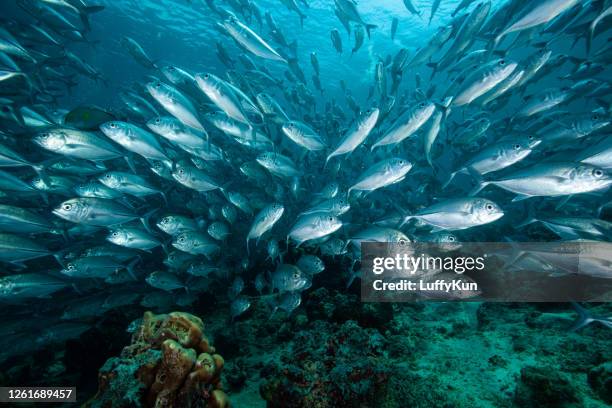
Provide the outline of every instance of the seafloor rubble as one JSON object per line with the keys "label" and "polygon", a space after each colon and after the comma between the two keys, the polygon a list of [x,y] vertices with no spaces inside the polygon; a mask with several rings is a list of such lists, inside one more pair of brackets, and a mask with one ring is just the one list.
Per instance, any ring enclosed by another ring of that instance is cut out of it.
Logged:
{"label": "seafloor rubble", "polygon": [[99,389],[95,396],[83,406],[92,408],[149,407],[195,407],[224,408],[230,405],[221,385],[221,373],[224,363],[223,359],[209,343],[203,332],[204,326],[201,319],[188,313],[174,312],[168,314],[156,315],[151,312],[146,312],[139,327],[134,333],[131,344],[124,348],[119,357],[110,358],[99,371]]}
{"label": "seafloor rubble", "polygon": [[[304,294],[302,305],[289,316],[279,310],[273,314],[267,295],[255,300],[251,309],[233,322],[228,319],[229,305],[209,297],[201,297],[190,311],[206,321],[206,334],[215,346],[215,351],[205,339],[201,319],[182,313],[159,315],[147,314],[131,341],[124,330],[136,316],[133,308],[109,316],[74,340],[8,361],[0,371],[0,385],[76,385],[79,402],[101,407],[144,406],[170,401],[204,407],[209,403],[228,404],[220,389],[221,383],[232,406],[252,408],[275,407],[358,407],[362,408],[421,407],[527,407],[609,407],[612,402],[612,332],[604,326],[590,325],[577,332],[569,331],[576,314],[569,304],[438,303],[361,303],[358,293],[326,287],[316,287]],[[612,315],[612,304],[584,304],[598,315]],[[164,372],[168,373],[163,388],[158,381]],[[96,395],[95,374],[99,373],[99,389]],[[224,364],[214,351],[224,356]]]}
{"label": "seafloor rubble", "polygon": [[[299,408],[306,407],[535,407],[608,407],[612,396],[612,381],[610,371],[612,360],[612,334],[608,328],[591,325],[577,333],[568,331],[576,315],[568,304],[429,303],[425,304],[377,304],[361,303],[357,295],[320,288],[306,295],[303,305],[288,318],[280,314],[270,319],[268,310],[262,304],[230,328],[211,322],[216,344],[223,350],[233,350],[227,356],[225,375],[230,397],[235,406]],[[591,304],[586,306],[602,315],[610,315],[610,304]]]}

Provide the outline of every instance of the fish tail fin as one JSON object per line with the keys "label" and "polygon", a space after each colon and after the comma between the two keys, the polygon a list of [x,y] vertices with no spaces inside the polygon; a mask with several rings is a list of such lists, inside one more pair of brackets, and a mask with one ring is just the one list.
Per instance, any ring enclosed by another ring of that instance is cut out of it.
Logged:
{"label": "fish tail fin", "polygon": [[105,6],[101,5],[95,5],[91,6],[87,6],[82,9],[82,11],[86,14],[92,14],[97,13],[105,9]]}
{"label": "fish tail fin", "polygon": [[453,180],[457,174],[463,171],[462,169],[450,173],[449,176],[449,177],[446,181],[442,186],[441,188],[445,190],[448,186]]}
{"label": "fish tail fin", "polygon": [[140,216],[140,220],[144,227],[147,232],[152,233],[153,233],[149,224],[149,220],[151,216],[157,212],[159,210],[156,208],[146,212],[141,218]]}
{"label": "fish tail fin", "polygon": [[134,174],[138,174],[132,157],[128,155],[127,154],[124,158],[130,169]]}
{"label": "fish tail fin", "polygon": [[371,31],[369,30],[375,29],[379,26],[372,24],[366,24],[365,27],[368,38],[369,40],[371,36]]}
{"label": "fish tail fin", "polygon": [[389,202],[394,208],[397,211],[401,214],[402,218],[402,222],[398,225],[398,229],[404,226],[410,219],[415,217],[416,216],[412,215],[398,204],[395,202],[391,200],[389,200]]}
{"label": "fish tail fin", "polygon": [[141,260],[140,256],[136,256],[126,267],[126,269],[131,278],[135,281],[137,281],[138,280],[134,272],[134,268],[139,261]]}
{"label": "fish tail fin", "polygon": [[430,62],[431,63],[427,63],[426,66],[432,69],[432,74],[431,72],[430,80],[433,79],[437,72],[439,65],[439,61],[438,63]]}
{"label": "fish tail fin", "polygon": [[469,196],[473,196],[477,194],[491,183],[490,181],[484,181],[481,174],[475,171],[474,169],[468,168],[469,173],[476,179],[476,186],[470,191]]}
{"label": "fish tail fin", "polygon": [[355,272],[352,272],[346,285],[346,289],[350,288],[350,287],[354,281],[357,276],[359,275],[359,271]]}
{"label": "fish tail fin", "polygon": [[529,205],[528,206],[528,213],[526,219],[515,227],[516,228],[521,228],[528,225],[539,221],[536,216],[534,206],[533,204]]}
{"label": "fish tail fin", "polygon": [[52,254],[52,255],[56,260],[61,267],[64,268],[65,268],[65,264],[63,260],[63,257],[66,251],[59,251],[57,252]]}
{"label": "fish tail fin", "polygon": [[576,302],[571,302],[573,307],[578,314],[578,316],[574,323],[570,329],[570,331],[576,331],[582,328],[595,321],[591,315],[589,311]]}
{"label": "fish tail fin", "polygon": [[159,193],[163,200],[167,207],[168,204],[168,201],[166,193],[162,191],[159,192]]}
{"label": "fish tail fin", "polygon": [[323,169],[325,170],[328,164],[329,161],[333,156],[334,158],[333,154],[329,154],[331,155],[328,155],[325,161],[325,163]]}

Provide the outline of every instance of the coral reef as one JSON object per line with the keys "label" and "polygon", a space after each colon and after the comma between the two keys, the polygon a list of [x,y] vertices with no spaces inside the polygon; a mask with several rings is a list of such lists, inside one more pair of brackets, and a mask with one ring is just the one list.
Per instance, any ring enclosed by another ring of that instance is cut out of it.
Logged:
{"label": "coral reef", "polygon": [[140,326],[134,333],[131,344],[123,349],[119,357],[110,358],[99,371],[99,392],[84,406],[93,408],[150,407],[196,407],[219,408],[229,407],[229,401],[222,389],[220,376],[224,363],[223,359],[209,343],[203,332],[204,326],[202,320],[188,313],[173,312],[168,314],[156,315],[151,312],[146,312]]}
{"label": "coral reef", "polygon": [[317,330],[299,332],[288,353],[281,357],[281,365],[272,364],[264,370],[268,373],[263,377],[270,378],[261,387],[261,395],[267,402],[269,407],[297,408],[308,407],[344,407],[357,406],[372,400],[388,379],[392,369],[387,363],[382,352],[385,345],[385,339],[375,330],[361,328],[354,321],[349,321],[337,327],[337,330],[330,330],[327,323],[319,321]]}
{"label": "coral reef", "polygon": [[588,382],[596,393],[608,404],[612,404],[612,360],[595,367],[588,372]]}

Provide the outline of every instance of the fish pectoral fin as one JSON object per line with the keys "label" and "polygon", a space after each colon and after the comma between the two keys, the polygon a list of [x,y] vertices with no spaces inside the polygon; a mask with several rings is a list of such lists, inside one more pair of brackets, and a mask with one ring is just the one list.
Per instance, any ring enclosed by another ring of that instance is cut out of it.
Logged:
{"label": "fish pectoral fin", "polygon": [[512,201],[512,202],[516,202],[525,200],[530,198],[533,196],[527,195],[519,194],[513,198]]}

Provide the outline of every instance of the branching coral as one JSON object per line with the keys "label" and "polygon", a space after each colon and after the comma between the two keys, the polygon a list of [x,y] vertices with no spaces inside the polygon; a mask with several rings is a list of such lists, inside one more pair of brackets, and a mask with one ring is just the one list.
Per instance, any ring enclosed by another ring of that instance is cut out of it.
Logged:
{"label": "branching coral", "polygon": [[137,406],[142,407],[192,407],[225,408],[231,405],[222,389],[220,377],[224,362],[222,357],[216,353],[203,333],[204,326],[202,320],[195,316],[185,313],[175,312],[168,314],[156,315],[151,312],[146,312],[140,327],[135,333],[129,346],[125,347],[119,357],[109,359],[99,372],[99,392],[84,406],[89,407],[117,408]]}

